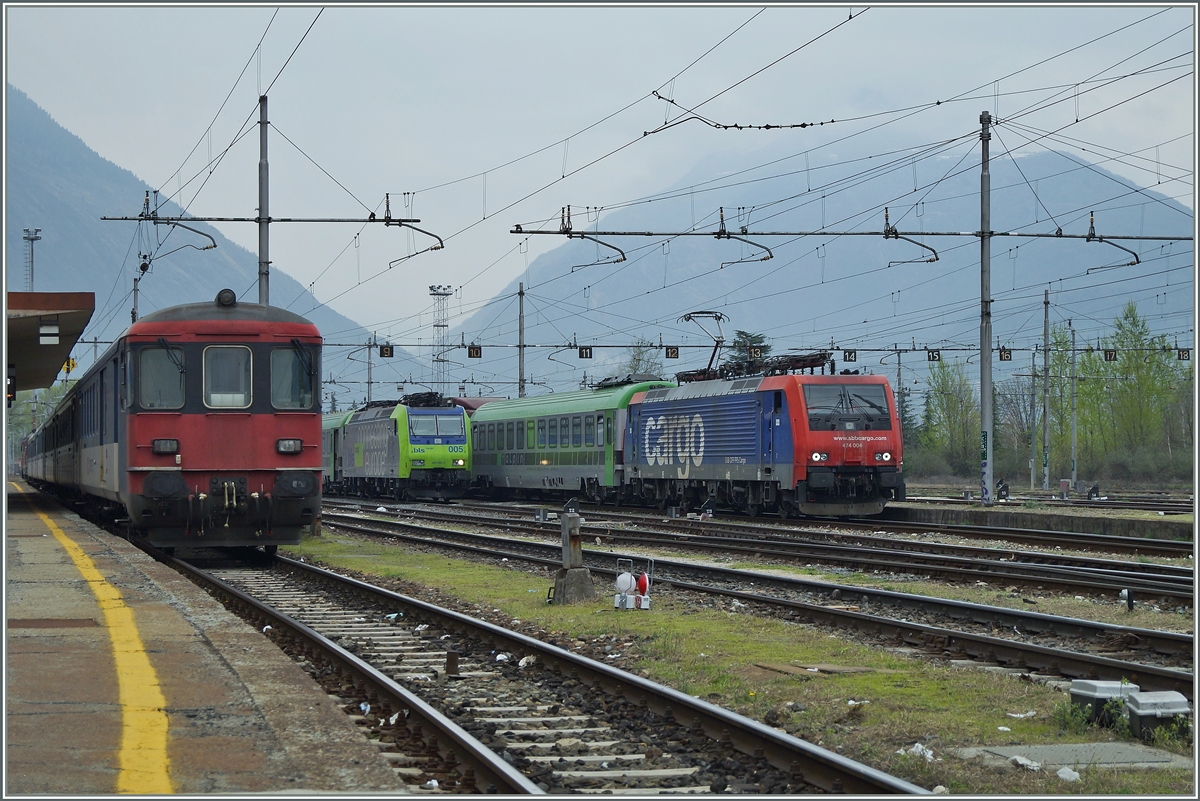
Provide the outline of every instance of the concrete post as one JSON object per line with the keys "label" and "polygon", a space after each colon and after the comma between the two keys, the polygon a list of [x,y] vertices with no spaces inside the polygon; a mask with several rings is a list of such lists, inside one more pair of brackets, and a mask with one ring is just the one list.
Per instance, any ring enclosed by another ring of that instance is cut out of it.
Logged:
{"label": "concrete post", "polygon": [[563,569],[569,569],[583,568],[580,515],[572,513],[566,513],[562,517]]}
{"label": "concrete post", "polygon": [[562,519],[563,566],[556,574],[554,594],[554,603],[564,605],[585,601],[593,601],[597,596],[589,570],[583,566],[581,527],[581,519],[578,513],[563,513]]}

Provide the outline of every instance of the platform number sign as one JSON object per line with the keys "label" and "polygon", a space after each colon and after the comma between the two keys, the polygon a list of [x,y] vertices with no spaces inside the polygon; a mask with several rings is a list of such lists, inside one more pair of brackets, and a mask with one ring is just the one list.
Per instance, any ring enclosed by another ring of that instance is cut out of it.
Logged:
{"label": "platform number sign", "polygon": [[927,361],[932,362],[941,362],[941,357],[940,350],[927,350]]}
{"label": "platform number sign", "polygon": [[388,345],[380,345],[379,348],[379,356],[382,358],[392,358],[394,354],[394,346]]}
{"label": "platform number sign", "polygon": [[477,345],[469,345],[467,349],[468,351],[468,358],[478,359],[482,357],[482,350],[481,346]]}
{"label": "platform number sign", "polygon": [[843,350],[843,362],[857,362],[857,351],[852,349],[848,350]]}
{"label": "platform number sign", "polygon": [[589,359],[593,358],[593,351],[591,346],[580,346],[578,349],[578,357],[581,359]]}
{"label": "platform number sign", "polygon": [[1117,361],[1117,350],[1113,349],[1104,349],[1104,362],[1113,362]]}
{"label": "platform number sign", "polygon": [[670,359],[679,359],[679,346],[665,346],[665,358]]}
{"label": "platform number sign", "polygon": [[1177,360],[1184,361],[1190,361],[1190,349],[1177,349]]}
{"label": "platform number sign", "polygon": [[748,354],[750,359],[758,359],[762,357],[762,348],[758,346],[750,346],[748,349]]}
{"label": "platform number sign", "polygon": [[1001,347],[999,351],[999,360],[1003,362],[1004,361],[1012,361],[1012,350],[1009,348],[1005,348]]}

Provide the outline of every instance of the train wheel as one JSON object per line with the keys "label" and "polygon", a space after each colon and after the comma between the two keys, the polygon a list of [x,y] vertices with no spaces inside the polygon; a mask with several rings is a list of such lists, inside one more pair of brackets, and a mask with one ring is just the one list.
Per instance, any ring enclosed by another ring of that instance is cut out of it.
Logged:
{"label": "train wheel", "polygon": [[745,506],[745,511],[748,516],[753,518],[758,516],[761,510],[761,505],[757,504],[750,503]]}
{"label": "train wheel", "polygon": [[263,546],[263,551],[266,556],[271,557],[276,555],[278,549],[278,545],[273,544]]}

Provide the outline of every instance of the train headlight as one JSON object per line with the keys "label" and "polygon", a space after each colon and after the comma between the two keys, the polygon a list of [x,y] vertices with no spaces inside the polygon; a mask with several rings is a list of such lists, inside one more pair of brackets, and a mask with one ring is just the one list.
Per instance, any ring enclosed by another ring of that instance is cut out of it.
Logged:
{"label": "train headlight", "polygon": [[879,453],[876,453],[875,456],[876,461],[888,462],[892,460],[892,454],[889,452],[883,452]]}
{"label": "train headlight", "polygon": [[424,459],[414,459],[411,463],[413,467],[422,467],[426,464]]}
{"label": "train headlight", "polygon": [[179,441],[176,439],[153,439],[151,449],[154,454],[161,454],[165,455],[176,454],[179,452]]}
{"label": "train headlight", "polygon": [[293,453],[300,453],[302,449],[302,439],[279,439],[277,442],[277,452],[282,454]]}
{"label": "train headlight", "polygon": [[828,461],[829,457],[828,453],[814,452],[811,455],[811,460],[815,462]]}
{"label": "train headlight", "polygon": [[461,467],[465,466],[465,459],[454,459],[451,464],[456,467]]}

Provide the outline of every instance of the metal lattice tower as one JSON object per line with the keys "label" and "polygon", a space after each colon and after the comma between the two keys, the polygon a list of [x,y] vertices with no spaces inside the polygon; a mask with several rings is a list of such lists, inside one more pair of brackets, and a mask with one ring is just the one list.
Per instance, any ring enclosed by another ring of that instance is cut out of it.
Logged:
{"label": "metal lattice tower", "polygon": [[453,293],[452,286],[430,285],[430,294],[435,300],[434,342],[433,357],[433,383],[437,390],[445,396],[446,392],[448,360],[445,355],[449,352],[447,300]]}
{"label": "metal lattice tower", "polygon": [[25,278],[26,290],[32,292],[34,279],[33,243],[41,239],[39,233],[41,228],[23,228],[23,239],[25,243]]}

